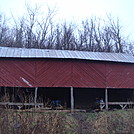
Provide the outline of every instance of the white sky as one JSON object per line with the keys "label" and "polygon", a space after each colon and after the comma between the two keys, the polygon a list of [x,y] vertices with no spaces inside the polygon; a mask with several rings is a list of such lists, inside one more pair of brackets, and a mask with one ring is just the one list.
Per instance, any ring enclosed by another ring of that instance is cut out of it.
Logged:
{"label": "white sky", "polygon": [[134,0],[0,0],[0,12],[2,12],[8,16],[10,16],[12,11],[12,14],[15,16],[22,16],[25,11],[25,3],[29,3],[31,5],[37,4],[41,5],[42,9],[45,11],[46,7],[47,8],[46,4],[47,5],[50,7],[56,7],[57,10],[56,17],[60,20],[64,19],[69,20],[73,20],[71,19],[78,20],[82,20],[88,17],[94,16],[98,16],[103,18],[106,14],[107,12],[108,14],[110,13],[115,17],[119,17],[123,25],[126,29],[127,33],[127,35],[130,34],[131,39],[133,39],[134,41],[134,32],[133,34],[134,28],[134,23],[133,25],[134,17]]}

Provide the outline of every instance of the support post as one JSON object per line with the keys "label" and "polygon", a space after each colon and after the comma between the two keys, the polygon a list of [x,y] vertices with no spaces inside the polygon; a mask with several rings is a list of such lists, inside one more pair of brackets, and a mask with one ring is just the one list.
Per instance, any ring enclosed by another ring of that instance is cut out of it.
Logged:
{"label": "support post", "polygon": [[38,87],[36,87],[35,90],[35,94],[34,98],[35,108],[37,108],[37,95]]}
{"label": "support post", "polygon": [[105,107],[107,111],[108,109],[108,91],[106,87],[105,92],[105,103],[106,107]]}
{"label": "support post", "polygon": [[74,94],[73,87],[71,87],[71,111],[74,111]]}

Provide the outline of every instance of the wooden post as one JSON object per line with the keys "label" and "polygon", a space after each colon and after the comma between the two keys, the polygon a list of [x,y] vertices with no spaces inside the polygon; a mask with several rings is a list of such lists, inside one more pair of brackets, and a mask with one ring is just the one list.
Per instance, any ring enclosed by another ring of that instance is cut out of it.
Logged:
{"label": "wooden post", "polygon": [[34,98],[35,108],[37,108],[37,95],[38,87],[36,87],[35,90],[35,94]]}
{"label": "wooden post", "polygon": [[105,107],[107,111],[108,109],[108,91],[106,87],[105,92],[105,103],[106,107]]}
{"label": "wooden post", "polygon": [[73,87],[71,87],[71,111],[75,110],[74,109],[74,94]]}

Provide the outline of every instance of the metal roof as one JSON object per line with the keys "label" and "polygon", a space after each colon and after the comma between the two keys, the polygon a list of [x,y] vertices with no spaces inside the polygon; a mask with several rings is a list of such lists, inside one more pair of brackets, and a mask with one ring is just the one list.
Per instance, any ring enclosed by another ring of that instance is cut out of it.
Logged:
{"label": "metal roof", "polygon": [[95,52],[79,51],[63,50],[59,50],[41,49],[34,49],[18,48],[4,47],[0,47],[0,58],[5,58],[3,57],[12,58],[56,58],[73,59],[80,59],[87,60],[104,61],[120,62],[129,63],[134,63],[134,56],[130,54],[118,53],[113,53],[99,52]]}

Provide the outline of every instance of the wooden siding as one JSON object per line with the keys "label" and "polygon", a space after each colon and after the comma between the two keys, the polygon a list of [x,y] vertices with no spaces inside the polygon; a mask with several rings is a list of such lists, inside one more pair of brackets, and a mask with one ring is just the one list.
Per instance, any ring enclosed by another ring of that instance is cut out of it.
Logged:
{"label": "wooden siding", "polygon": [[134,64],[119,63],[103,62],[78,60],[52,59],[8,59],[2,58],[4,59],[0,59],[0,86],[13,87],[72,87],[85,87],[90,88],[88,87],[95,88],[134,88]]}

